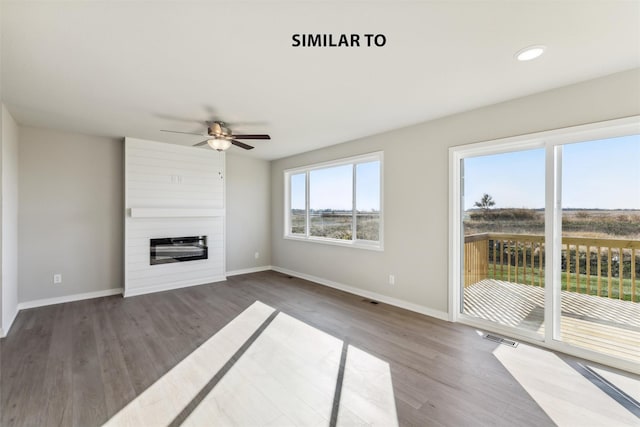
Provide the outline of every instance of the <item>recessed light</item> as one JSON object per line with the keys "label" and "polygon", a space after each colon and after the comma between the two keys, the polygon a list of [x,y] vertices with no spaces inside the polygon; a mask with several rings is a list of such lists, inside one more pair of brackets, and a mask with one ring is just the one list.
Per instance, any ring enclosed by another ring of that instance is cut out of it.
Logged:
{"label": "recessed light", "polygon": [[516,59],[520,61],[528,61],[536,58],[542,55],[547,47],[540,45],[536,45],[534,46],[529,46],[518,51],[515,55]]}

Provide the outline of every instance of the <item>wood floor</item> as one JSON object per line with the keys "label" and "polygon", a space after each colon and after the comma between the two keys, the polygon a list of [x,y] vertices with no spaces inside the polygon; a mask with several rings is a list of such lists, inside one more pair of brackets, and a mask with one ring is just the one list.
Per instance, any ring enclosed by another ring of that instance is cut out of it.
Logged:
{"label": "wood floor", "polygon": [[[20,313],[8,337],[0,341],[0,426],[90,426],[103,424],[212,336],[256,301],[260,301],[389,363],[399,424],[410,426],[508,425],[535,426],[554,425],[553,421],[494,354],[499,345],[481,338],[475,329],[434,319],[383,304],[372,304],[362,298],[274,272],[265,272],[232,277],[225,282],[124,299],[116,296],[25,310]],[[575,363],[576,359],[560,355],[568,363]]]}

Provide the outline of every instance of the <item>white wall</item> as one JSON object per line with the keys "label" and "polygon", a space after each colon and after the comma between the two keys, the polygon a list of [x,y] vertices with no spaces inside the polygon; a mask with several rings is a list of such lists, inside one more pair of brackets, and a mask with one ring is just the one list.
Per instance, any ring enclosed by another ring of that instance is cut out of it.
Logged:
{"label": "white wall", "polygon": [[[5,336],[6,334],[2,325],[3,313],[3,300],[2,296],[3,292],[2,269],[1,261],[0,264],[0,338]],[[2,78],[1,73],[2,67],[1,54],[0,57],[0,110],[2,110],[5,108],[2,102]],[[2,246],[1,242],[2,238],[1,226],[3,222],[2,217],[1,208],[0,210],[0,260],[2,255]],[[0,1],[0,50],[2,43],[2,33],[1,29],[2,15],[2,4]],[[0,148],[2,145],[2,131],[3,127],[2,122],[2,112],[0,111]],[[2,180],[1,175],[2,167],[0,163],[0,201],[2,197],[2,188],[1,190]]]}
{"label": "white wall", "polygon": [[[272,192],[272,264],[278,267],[351,287],[361,292],[375,293],[437,313],[447,312],[448,276],[448,148],[453,146],[640,114],[640,68],[432,121],[271,162]],[[283,170],[295,167],[379,150],[384,150],[384,252],[378,252],[283,239]],[[388,274],[395,274],[395,287],[387,284]]]}
{"label": "white wall", "polygon": [[[224,196],[225,154],[206,148],[196,148],[130,138],[125,138],[125,296],[209,283],[224,280],[225,257],[224,242]],[[207,236],[208,259],[177,263],[150,265],[150,239],[183,236]],[[148,212],[144,217],[131,216],[131,209],[142,209]],[[195,211],[198,217],[189,217]],[[170,208],[171,216],[165,216]]]}
{"label": "white wall", "polygon": [[[226,236],[227,266],[227,273],[239,272],[271,265],[271,177],[270,162],[263,160],[247,157],[228,151],[227,156],[226,178],[227,194],[227,232]],[[254,258],[255,252],[259,252],[259,259]]]}
{"label": "white wall", "polygon": [[1,228],[1,248],[2,260],[1,275],[2,279],[1,286],[2,324],[0,328],[3,334],[8,333],[17,313],[18,301],[18,137],[18,126],[4,105],[1,105],[1,137],[0,141],[1,151],[1,185],[0,196],[2,201]]}
{"label": "white wall", "polygon": [[[123,233],[123,145],[122,140],[26,127],[21,127],[19,138],[19,220],[18,231],[19,299],[21,303],[80,294],[103,292],[123,287],[122,237]],[[54,273],[63,274],[63,283],[54,285],[52,279]]]}

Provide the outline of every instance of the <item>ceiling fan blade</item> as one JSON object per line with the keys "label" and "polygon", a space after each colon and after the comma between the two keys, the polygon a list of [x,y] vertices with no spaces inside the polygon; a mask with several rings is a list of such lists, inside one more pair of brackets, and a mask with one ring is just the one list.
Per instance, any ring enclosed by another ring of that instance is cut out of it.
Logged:
{"label": "ceiling fan blade", "polygon": [[232,138],[239,139],[250,139],[263,140],[267,140],[271,139],[269,135],[263,134],[251,134],[247,135],[231,135]]}
{"label": "ceiling fan blade", "polygon": [[187,123],[189,123],[201,124],[206,123],[204,121],[191,118],[182,117],[165,114],[159,113],[153,113],[154,116],[161,119]]}
{"label": "ceiling fan blade", "polygon": [[185,132],[168,130],[159,130],[163,132],[176,133],[185,134],[201,136],[207,136],[206,134],[198,133]]}
{"label": "ceiling fan blade", "polygon": [[202,146],[206,144],[207,144],[208,140],[203,140],[205,141],[202,141],[193,145],[194,147],[197,146]]}
{"label": "ceiling fan blade", "polygon": [[247,150],[250,150],[254,148],[254,147],[239,141],[233,140],[232,138],[231,142],[232,144]]}

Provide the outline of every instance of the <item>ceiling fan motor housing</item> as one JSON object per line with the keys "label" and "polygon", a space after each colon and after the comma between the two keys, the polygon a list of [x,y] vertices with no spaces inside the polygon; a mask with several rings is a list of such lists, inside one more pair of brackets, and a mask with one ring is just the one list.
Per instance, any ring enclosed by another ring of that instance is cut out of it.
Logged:
{"label": "ceiling fan motor housing", "polygon": [[210,136],[221,137],[226,137],[230,136],[230,133],[228,128],[224,127],[222,123],[220,122],[215,122],[210,126],[208,128],[208,133]]}

